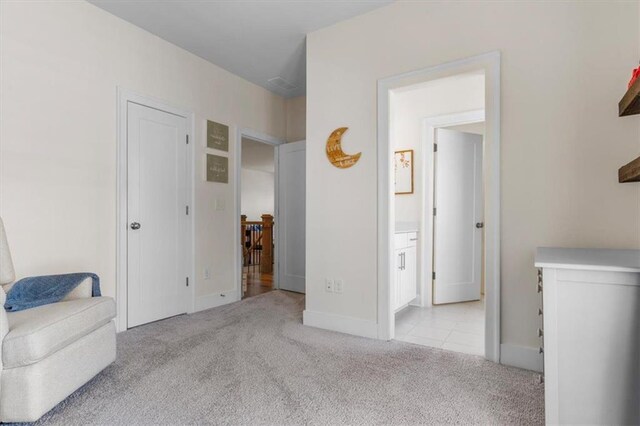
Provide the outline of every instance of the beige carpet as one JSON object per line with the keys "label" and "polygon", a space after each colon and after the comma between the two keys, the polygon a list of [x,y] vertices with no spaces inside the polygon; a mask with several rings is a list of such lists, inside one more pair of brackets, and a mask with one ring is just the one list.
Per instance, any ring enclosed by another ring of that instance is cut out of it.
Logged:
{"label": "beige carpet", "polygon": [[300,323],[305,299],[297,294],[275,291],[236,303],[191,315],[177,317],[136,328],[118,335],[118,358],[116,362],[40,420],[41,424],[244,424],[314,424],[325,425],[348,424],[544,424],[543,389],[532,372],[497,365],[478,357],[396,342],[384,342],[305,327]]}

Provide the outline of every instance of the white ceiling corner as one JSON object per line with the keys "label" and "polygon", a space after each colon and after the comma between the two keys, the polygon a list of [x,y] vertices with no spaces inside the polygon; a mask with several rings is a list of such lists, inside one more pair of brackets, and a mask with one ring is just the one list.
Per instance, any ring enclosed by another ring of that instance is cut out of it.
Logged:
{"label": "white ceiling corner", "polygon": [[319,29],[370,11],[391,3],[393,0],[343,0],[339,1],[303,0],[247,0],[237,1],[119,0],[88,0],[93,4],[107,11],[245,79],[285,97],[304,96],[306,89],[306,34]]}

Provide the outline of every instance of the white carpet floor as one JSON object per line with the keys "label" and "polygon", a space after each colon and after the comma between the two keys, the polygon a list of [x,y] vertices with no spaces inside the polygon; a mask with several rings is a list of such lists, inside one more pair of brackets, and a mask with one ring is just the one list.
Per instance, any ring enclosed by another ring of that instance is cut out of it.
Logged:
{"label": "white carpet floor", "polygon": [[38,424],[84,425],[89,424],[155,425],[162,424],[276,425],[295,424],[334,425],[386,424],[391,425],[440,424],[544,424],[543,386],[538,384],[534,373],[491,363],[480,357],[395,341],[389,342],[363,338],[306,327],[301,324],[304,295],[275,291],[232,304],[190,315],[184,315],[133,329],[118,335],[118,354],[117,361],[41,419]]}

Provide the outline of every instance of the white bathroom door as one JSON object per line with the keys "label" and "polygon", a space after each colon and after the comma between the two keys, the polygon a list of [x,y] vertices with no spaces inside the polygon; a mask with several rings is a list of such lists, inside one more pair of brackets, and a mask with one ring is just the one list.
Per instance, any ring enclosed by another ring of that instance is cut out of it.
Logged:
{"label": "white bathroom door", "polygon": [[278,201],[278,210],[276,227],[278,254],[277,258],[279,289],[305,293],[305,258],[306,254],[305,235],[306,168],[306,141],[278,145],[278,189],[277,193]]}
{"label": "white bathroom door", "polygon": [[434,218],[434,257],[433,304],[453,303],[480,299],[482,276],[483,197],[482,160],[483,155],[482,136],[439,128],[436,132],[437,149],[435,153]]}
{"label": "white bathroom door", "polygon": [[155,109],[129,102],[127,108],[127,193],[128,197],[127,212],[128,221],[127,250],[127,327],[132,327],[187,312],[188,295],[187,238],[187,124],[185,118]]}

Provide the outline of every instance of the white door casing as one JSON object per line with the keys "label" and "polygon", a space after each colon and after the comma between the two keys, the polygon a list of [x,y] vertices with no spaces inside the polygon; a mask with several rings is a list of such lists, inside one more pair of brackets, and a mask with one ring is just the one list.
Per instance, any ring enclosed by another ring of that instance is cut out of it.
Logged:
{"label": "white door casing", "polygon": [[277,255],[279,288],[283,290],[287,290],[301,293],[305,293],[305,216],[306,172],[306,141],[293,142],[278,146],[278,161],[277,206],[278,212],[276,225],[278,246],[278,257]]}
{"label": "white door casing", "polygon": [[434,283],[433,304],[453,303],[480,299],[482,276],[483,188],[482,168],[483,164],[483,136],[446,129],[436,129],[437,151],[435,155],[435,180],[434,184],[435,210],[433,232]]}
{"label": "white door casing", "polygon": [[128,101],[127,108],[127,220],[128,224],[127,247],[127,328],[187,312],[189,291],[187,286],[189,273],[188,244],[188,182],[187,119],[183,117]]}

